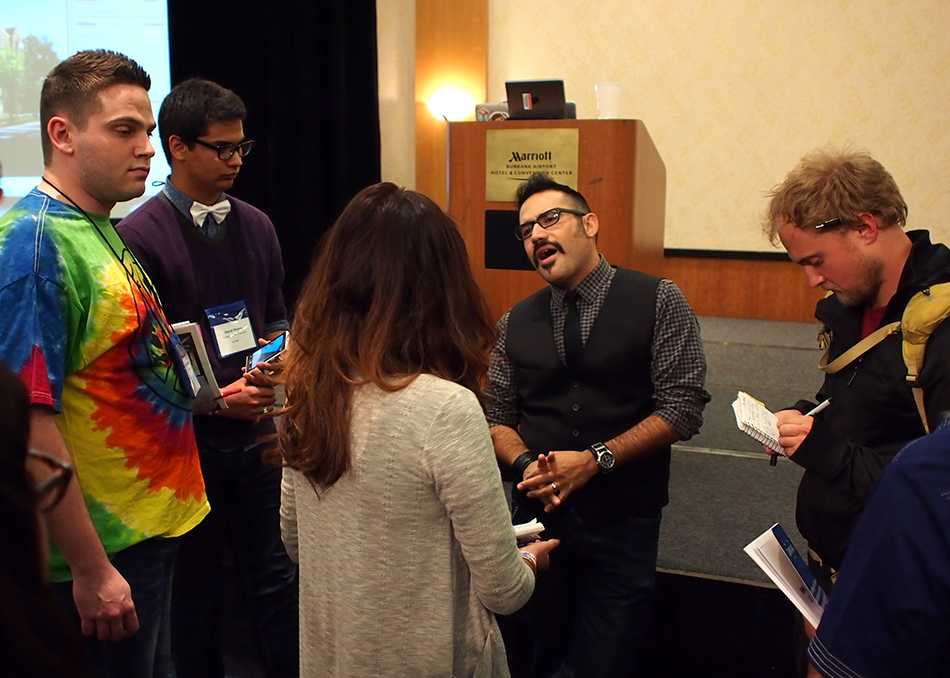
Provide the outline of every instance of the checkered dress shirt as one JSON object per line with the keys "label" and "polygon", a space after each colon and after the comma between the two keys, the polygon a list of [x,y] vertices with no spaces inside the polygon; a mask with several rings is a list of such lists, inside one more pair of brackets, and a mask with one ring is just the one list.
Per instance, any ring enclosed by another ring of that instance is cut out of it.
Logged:
{"label": "checkered dress shirt", "polygon": [[[653,413],[667,421],[684,441],[698,432],[702,424],[702,412],[710,397],[704,387],[706,366],[698,321],[680,289],[671,281],[662,278],[657,289],[654,331],[651,349],[651,376],[654,388],[656,408]],[[514,371],[506,352],[506,340],[509,311],[497,323],[497,341],[492,350],[489,371],[489,384],[486,390],[488,421],[490,425],[504,425],[516,429],[519,421]],[[577,287],[582,341],[585,347],[591,330],[607,296],[614,277],[615,271],[601,254],[599,265]],[[565,364],[564,327],[567,310],[564,289],[552,285],[550,307],[555,345],[561,362]]]}

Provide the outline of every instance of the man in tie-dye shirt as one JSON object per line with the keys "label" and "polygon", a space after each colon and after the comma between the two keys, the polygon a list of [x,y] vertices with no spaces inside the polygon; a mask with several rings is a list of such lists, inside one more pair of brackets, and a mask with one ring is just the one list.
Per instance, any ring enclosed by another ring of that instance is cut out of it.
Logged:
{"label": "man in tie-dye shirt", "polygon": [[44,82],[41,98],[41,135],[45,165],[43,181],[0,219],[0,358],[24,380],[32,403],[30,446],[74,464],[76,477],[62,501],[44,517],[51,536],[50,575],[55,588],[90,640],[97,676],[169,676],[168,625],[171,580],[177,539],[200,522],[208,510],[192,427],[191,399],[182,386],[185,369],[175,358],[174,338],[149,279],[113,228],[107,216],[116,202],[142,195],[154,150],[148,138],[155,126],[148,95],[149,77],[138,64],[121,54],[100,50],[77,53],[54,68]]}

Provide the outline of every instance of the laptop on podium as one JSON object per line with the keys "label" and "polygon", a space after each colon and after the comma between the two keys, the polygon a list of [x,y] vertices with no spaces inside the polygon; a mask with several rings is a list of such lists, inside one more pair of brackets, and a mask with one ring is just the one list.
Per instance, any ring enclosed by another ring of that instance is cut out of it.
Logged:
{"label": "laptop on podium", "polygon": [[567,104],[565,100],[564,85],[563,80],[538,80],[534,81],[506,81],[506,87],[508,111],[510,119],[562,119],[575,117],[573,103]]}

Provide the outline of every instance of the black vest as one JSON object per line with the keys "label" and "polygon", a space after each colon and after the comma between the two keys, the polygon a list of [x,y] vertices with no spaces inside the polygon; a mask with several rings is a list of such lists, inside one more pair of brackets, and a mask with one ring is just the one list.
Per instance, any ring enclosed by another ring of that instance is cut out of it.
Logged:
{"label": "black vest", "polygon": [[[509,316],[506,341],[507,355],[513,368],[519,411],[518,432],[530,450],[583,450],[595,442],[604,442],[637,424],[655,410],[654,391],[651,375],[652,347],[658,279],[635,271],[618,268],[577,365],[571,371],[562,364],[555,346],[550,308],[551,290],[547,287],[514,306]],[[668,446],[641,460],[624,464],[608,474],[595,476],[586,486],[570,497],[581,518],[598,521],[656,511],[668,502],[670,450]]]}

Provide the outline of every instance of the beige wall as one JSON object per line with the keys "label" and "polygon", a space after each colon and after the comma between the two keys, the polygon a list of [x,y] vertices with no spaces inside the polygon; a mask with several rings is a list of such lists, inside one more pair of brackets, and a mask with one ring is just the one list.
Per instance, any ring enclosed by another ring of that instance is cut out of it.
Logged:
{"label": "beige wall", "polygon": [[415,77],[415,0],[376,0],[377,14],[378,85],[379,97],[381,145],[381,176],[383,181],[389,181],[411,188],[415,185],[415,159],[414,146],[415,122]]}
{"label": "beige wall", "polygon": [[[579,117],[595,117],[594,83],[617,80],[623,87],[622,115],[644,120],[668,168],[666,248],[772,250],[758,228],[766,193],[808,150],[831,143],[869,150],[893,173],[910,207],[909,227],[932,229],[939,240],[950,241],[950,43],[945,34],[950,24],[950,3],[945,0],[832,0],[789,3],[778,0],[600,0],[595,3],[579,0],[490,0],[489,55],[489,100],[503,100],[505,79],[563,77],[569,98],[577,102]],[[414,186],[414,0],[377,0],[383,178]]]}
{"label": "beige wall", "polygon": [[568,98],[577,101],[578,117],[595,117],[594,83],[617,80],[623,87],[622,117],[639,118],[646,124],[668,169],[666,248],[771,250],[758,228],[766,193],[808,150],[831,143],[867,149],[892,172],[910,207],[909,226],[932,228],[939,240],[950,241],[950,2],[943,0],[803,0],[795,3],[775,0],[519,0],[490,0],[489,99],[503,100],[506,79],[564,78]]}

